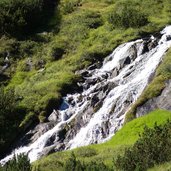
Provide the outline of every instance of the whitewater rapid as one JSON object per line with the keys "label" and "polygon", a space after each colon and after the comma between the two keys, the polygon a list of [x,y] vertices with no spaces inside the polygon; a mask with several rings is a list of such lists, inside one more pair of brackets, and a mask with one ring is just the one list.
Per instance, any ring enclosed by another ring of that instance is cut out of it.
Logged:
{"label": "whitewater rapid", "polygon": [[[2,165],[12,158],[16,154],[27,153],[30,160],[32,162],[40,158],[42,155],[44,148],[49,146],[48,142],[51,137],[55,137],[53,141],[50,145],[56,147],[59,142],[59,133],[66,125],[70,125],[70,129],[72,129],[73,134],[71,137],[71,130],[68,130],[68,135],[67,132],[64,141],[65,146],[64,150],[70,149],[95,143],[100,143],[109,139],[114,135],[116,131],[122,127],[125,117],[126,112],[128,111],[130,107],[138,98],[148,84],[151,77],[160,63],[165,53],[171,46],[171,26],[167,26],[164,30],[161,31],[161,37],[158,41],[153,35],[149,40],[152,45],[156,44],[155,46],[144,52],[145,40],[141,39],[123,44],[116,48],[111,55],[108,56],[104,61],[101,68],[96,68],[91,70],[87,70],[88,75],[84,77],[84,83],[79,83],[83,88],[82,93],[69,94],[65,97],[62,105],[58,112],[60,115],[60,122],[56,124],[53,128],[49,130],[42,135],[33,143],[16,149],[9,155],[0,161]],[[95,110],[94,100],[96,97],[99,108]],[[94,82],[88,83],[93,80],[95,80]]]}

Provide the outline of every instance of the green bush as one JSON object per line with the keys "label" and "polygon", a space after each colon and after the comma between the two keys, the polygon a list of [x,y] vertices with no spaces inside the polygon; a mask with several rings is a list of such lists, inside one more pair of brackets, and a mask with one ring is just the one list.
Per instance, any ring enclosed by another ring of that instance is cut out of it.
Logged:
{"label": "green bush", "polygon": [[21,154],[22,155],[14,156],[14,158],[8,162],[2,167],[0,167],[0,171],[31,171],[31,165],[27,155]]}
{"label": "green bush", "polygon": [[97,155],[97,153],[95,149],[91,148],[79,148],[77,152],[77,155],[80,157],[91,157]]}
{"label": "green bush", "polygon": [[163,163],[168,161],[171,160],[171,147],[170,149],[171,143],[171,121],[169,121],[163,125],[159,126],[158,127],[156,123],[154,127],[154,128],[155,129],[146,127],[144,128],[144,132],[141,136],[139,140],[132,146],[134,147],[127,148],[125,151],[124,156],[118,156],[118,157],[115,162],[114,162],[117,169],[119,169],[127,171],[132,171],[136,170],[143,171],[148,169],[149,168],[154,166],[154,165]]}
{"label": "green bush", "polygon": [[65,163],[64,167],[64,171],[110,171],[112,170],[108,167],[102,162],[98,162],[92,161],[88,163],[81,163],[81,161],[77,160],[75,155],[73,154],[75,153],[71,153],[71,155],[67,161]]}
{"label": "green bush", "polygon": [[1,1],[0,2],[0,12],[1,10],[0,19],[0,35],[7,34],[9,34],[13,36],[21,36],[21,34],[27,34],[35,30],[36,26],[37,27],[44,22],[50,16],[46,16],[48,10],[48,12],[53,11],[56,1],[54,0],[51,1],[49,0],[3,0]]}
{"label": "green bush", "polygon": [[20,121],[24,116],[20,114],[24,112],[23,109],[19,108],[15,97],[13,89],[6,92],[3,87],[0,87],[0,155],[4,154],[3,153],[15,139],[19,132],[18,128],[19,126]]}
{"label": "green bush", "polygon": [[72,13],[76,8],[77,7],[81,5],[81,1],[83,0],[75,0],[73,1],[65,0],[62,5],[62,7],[64,14]]}
{"label": "green bush", "polygon": [[139,10],[134,7],[132,2],[131,4],[122,4],[122,5],[118,7],[120,9],[115,9],[110,13],[108,17],[108,21],[115,27],[130,28],[128,27],[137,28],[143,26],[147,24],[148,24],[148,19],[146,15]]}

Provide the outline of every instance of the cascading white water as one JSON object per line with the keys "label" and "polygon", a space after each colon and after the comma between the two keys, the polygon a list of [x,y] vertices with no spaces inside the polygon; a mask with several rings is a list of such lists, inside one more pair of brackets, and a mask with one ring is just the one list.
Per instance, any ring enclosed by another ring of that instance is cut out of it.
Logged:
{"label": "cascading white water", "polygon": [[[58,145],[59,138],[59,131],[67,125],[70,125],[70,129],[73,129],[74,134],[70,137],[70,131],[63,141],[65,144],[65,149],[70,149],[90,144],[103,142],[111,138],[122,125],[124,121],[125,115],[132,103],[134,103],[141,94],[148,83],[150,77],[154,72],[156,68],[159,64],[163,56],[171,45],[171,26],[168,26],[161,32],[162,36],[155,46],[148,51],[143,53],[144,45],[144,41],[142,39],[124,44],[115,49],[113,53],[105,59],[101,68],[99,69],[88,70],[88,75],[85,79],[85,83],[80,83],[83,87],[83,93],[69,94],[67,96],[59,111],[61,120],[55,127],[49,130],[41,136],[33,143],[23,147],[14,150],[15,154],[28,153],[31,163],[42,156],[42,152],[45,147]],[[14,154],[12,153],[0,161],[2,165],[12,158]],[[95,109],[94,101],[91,99],[96,99],[100,105],[99,109]],[[51,137],[55,137],[50,146],[48,142]],[[157,40],[152,36],[150,40],[152,43]],[[106,86],[108,87],[108,91],[106,90]]]}

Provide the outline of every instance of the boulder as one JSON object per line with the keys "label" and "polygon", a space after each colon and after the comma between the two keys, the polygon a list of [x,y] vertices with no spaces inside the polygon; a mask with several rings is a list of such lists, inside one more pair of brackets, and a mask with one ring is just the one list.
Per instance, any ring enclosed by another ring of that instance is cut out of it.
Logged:
{"label": "boulder", "polygon": [[171,95],[171,80],[169,80],[165,82],[166,85],[161,94],[157,97],[155,97],[149,100],[141,106],[137,108],[136,115],[136,117],[139,117],[144,115],[156,109],[160,109],[171,110],[171,97],[170,99]]}
{"label": "boulder", "polygon": [[59,121],[59,117],[60,115],[59,111],[53,110],[52,114],[48,117],[48,121],[53,122],[58,122]]}

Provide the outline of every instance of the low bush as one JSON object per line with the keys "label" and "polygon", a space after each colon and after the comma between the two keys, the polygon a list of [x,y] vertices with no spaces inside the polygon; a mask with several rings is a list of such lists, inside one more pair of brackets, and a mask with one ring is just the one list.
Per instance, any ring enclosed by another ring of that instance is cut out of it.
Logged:
{"label": "low bush", "polygon": [[14,158],[8,162],[2,167],[0,165],[0,171],[31,171],[31,165],[27,155],[21,154],[22,155],[14,156]]}
{"label": "low bush", "polygon": [[0,87],[0,129],[0,156],[3,155],[4,150],[14,141],[19,132],[18,128],[21,120],[24,116],[23,114],[21,113],[25,111],[21,108],[19,108],[18,104],[17,104],[15,95],[13,90],[10,90],[6,92],[3,87]]}
{"label": "low bush", "polygon": [[149,168],[154,166],[154,165],[163,163],[168,161],[171,160],[171,147],[170,149],[171,143],[171,121],[169,121],[163,125],[157,126],[157,124],[155,124],[154,128],[150,128],[146,127],[144,128],[144,132],[139,139],[133,146],[134,147],[127,148],[125,151],[124,156],[119,155],[114,163],[117,169],[119,169],[127,171],[132,171],[136,170],[143,171],[148,169]]}
{"label": "low bush", "polygon": [[81,163],[81,161],[77,160],[74,154],[75,153],[71,153],[71,155],[67,161],[65,163],[64,167],[64,171],[70,171],[68,170],[73,171],[110,171],[112,170],[108,167],[102,162],[98,162],[92,161],[88,163]]}
{"label": "low bush", "polygon": [[91,148],[87,148],[89,147],[85,148],[79,148],[77,151],[77,156],[82,157],[91,157],[97,155],[97,153],[95,149]]}
{"label": "low bush", "polygon": [[1,10],[0,19],[0,35],[6,34],[10,34],[10,35],[19,37],[23,34],[27,34],[34,31],[41,24],[51,16],[46,16],[48,11],[51,14],[54,9],[56,2],[55,0],[52,1],[48,0],[47,1],[43,0],[2,0],[0,3],[0,12]]}
{"label": "low bush", "polygon": [[62,5],[62,9],[65,15],[66,14],[71,13],[79,6],[81,6],[81,1],[83,0],[76,0],[72,1],[66,0],[64,1],[63,1]]}
{"label": "low bush", "polygon": [[115,27],[130,28],[128,27],[138,28],[147,24],[148,24],[148,19],[146,15],[142,12],[140,10],[136,9],[134,4],[132,3],[128,5],[127,3],[125,4],[118,4],[118,5],[115,10],[114,8],[112,11],[109,15],[108,17],[108,21]]}

